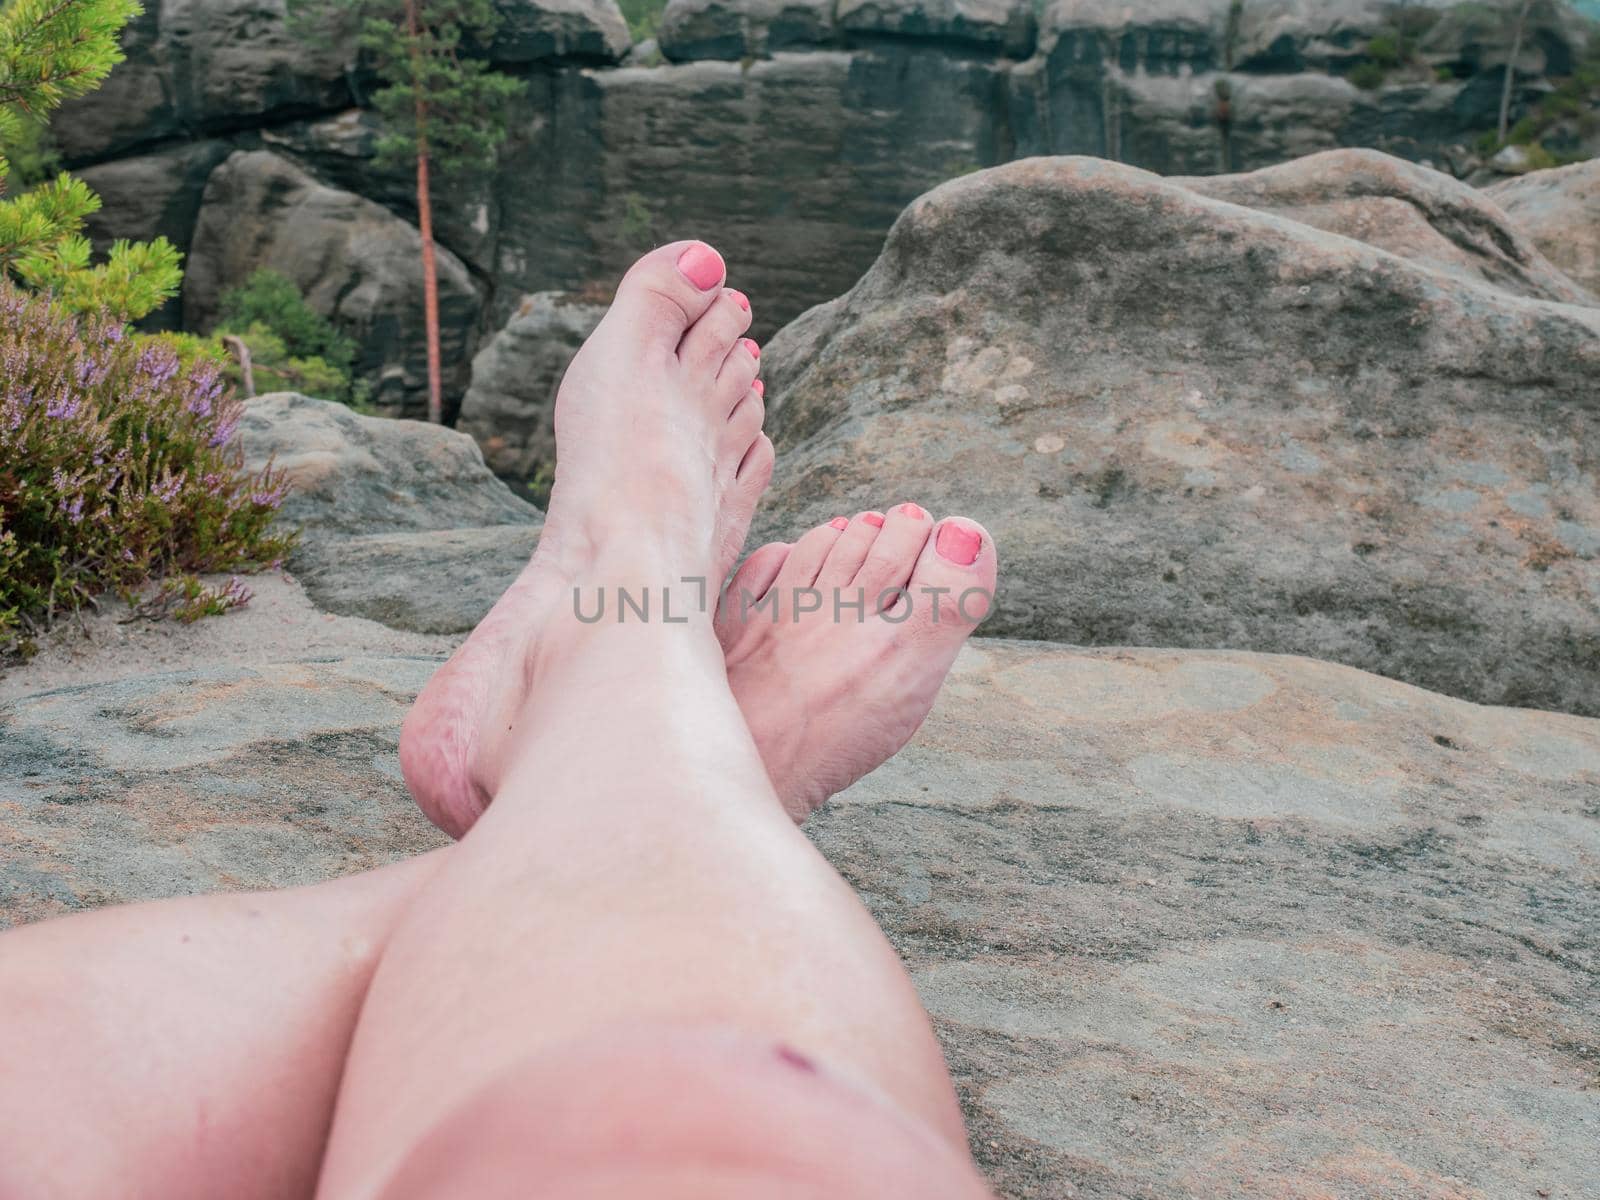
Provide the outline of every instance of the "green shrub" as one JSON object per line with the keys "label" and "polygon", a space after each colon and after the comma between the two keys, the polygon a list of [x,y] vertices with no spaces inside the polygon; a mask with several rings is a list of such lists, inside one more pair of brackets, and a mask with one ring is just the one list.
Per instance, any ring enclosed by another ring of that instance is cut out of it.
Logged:
{"label": "green shrub", "polygon": [[1383,84],[1386,73],[1384,68],[1376,62],[1368,61],[1359,64],[1351,70],[1348,76],[1350,82],[1356,86],[1365,90],[1375,90]]}
{"label": "green shrub", "polygon": [[661,15],[666,5],[666,0],[619,0],[619,6],[626,21],[632,38],[635,43],[650,39],[657,35]]}
{"label": "green shrub", "polygon": [[[244,284],[225,293],[221,300],[221,320],[215,332],[216,337],[238,336],[250,349],[257,391],[292,390],[361,406],[367,391],[352,379],[357,346],[329,321],[310,307],[293,281],[276,271],[264,267],[254,272]],[[238,366],[228,368],[237,383]]]}
{"label": "green shrub", "polygon": [[1377,35],[1370,39],[1367,45],[1367,56],[1381,67],[1390,68],[1398,66],[1403,59],[1401,40],[1397,34],[1385,32]]}
{"label": "green shrub", "polygon": [[188,620],[247,602],[249,592],[236,580],[221,588],[205,588],[196,575],[256,569],[283,558],[294,537],[270,529],[286,488],[280,471],[245,472],[235,431],[243,407],[226,393],[218,364],[195,341],[133,335],[108,317],[72,315],[57,304],[0,284],[0,578],[0,652],[29,652],[33,634],[109,590],[131,601],[136,590],[158,577],[166,581],[148,615],[172,614]]}

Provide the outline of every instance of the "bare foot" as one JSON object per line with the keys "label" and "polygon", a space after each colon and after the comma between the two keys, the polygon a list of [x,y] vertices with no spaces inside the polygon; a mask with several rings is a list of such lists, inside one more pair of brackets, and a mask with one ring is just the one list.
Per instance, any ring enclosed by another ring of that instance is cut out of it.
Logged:
{"label": "bare foot", "polygon": [[731,581],[718,613],[717,630],[724,651],[729,681],[781,801],[797,822],[904,747],[927,715],[961,645],[988,612],[996,580],[997,561],[993,540],[977,523],[953,516],[936,523],[916,504],[903,504],[886,515],[869,512],[813,529],[793,544],[773,543],[754,552]]}
{"label": "bare foot", "polygon": [[[675,583],[679,574],[724,579],[742,545],[756,501],[771,478],[772,444],[760,430],[764,416],[756,343],[742,337],[750,322],[749,302],[725,286],[721,256],[701,242],[683,242],[658,249],[637,262],[621,283],[613,306],[567,370],[556,403],[557,471],[544,529],[534,558],[452,658],[431,678],[406,718],[400,739],[400,761],[407,785],[423,810],[441,829],[460,837],[488,804],[510,759],[513,719],[531,688],[539,628],[610,547],[645,544],[662,554],[663,580]],[[682,469],[685,462],[705,464],[705,471]]]}

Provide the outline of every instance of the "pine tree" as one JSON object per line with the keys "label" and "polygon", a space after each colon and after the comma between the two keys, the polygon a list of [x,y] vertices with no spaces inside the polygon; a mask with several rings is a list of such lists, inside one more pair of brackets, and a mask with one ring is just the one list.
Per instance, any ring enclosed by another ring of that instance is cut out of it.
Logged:
{"label": "pine tree", "polygon": [[441,364],[437,277],[432,211],[431,176],[434,167],[445,172],[491,166],[507,133],[509,101],[523,90],[520,81],[490,69],[485,62],[464,52],[464,46],[488,47],[499,21],[491,0],[290,0],[295,22],[309,36],[328,37],[330,26],[351,17],[359,23],[359,45],[383,85],[372,97],[372,105],[384,119],[385,131],[377,143],[377,166],[414,165],[423,277],[428,374],[428,418],[435,423],[442,421]]}
{"label": "pine tree", "polygon": [[[149,243],[116,242],[104,263],[91,265],[91,247],[81,232],[85,219],[99,208],[99,200],[85,184],[65,173],[15,197],[0,198],[0,278],[9,276],[33,290],[50,292],[63,306],[80,313],[104,309],[122,320],[142,317],[176,293],[181,278],[180,255],[163,237]],[[123,58],[119,43],[120,29],[141,10],[135,0],[10,0],[0,7],[0,193],[4,193],[9,167],[3,153],[8,146],[30,146],[45,115],[62,102],[92,91]]]}

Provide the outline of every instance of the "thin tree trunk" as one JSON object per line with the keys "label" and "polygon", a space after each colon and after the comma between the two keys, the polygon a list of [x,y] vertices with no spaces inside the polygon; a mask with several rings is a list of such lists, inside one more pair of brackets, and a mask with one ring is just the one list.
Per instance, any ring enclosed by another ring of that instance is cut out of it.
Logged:
{"label": "thin tree trunk", "polygon": [[1516,24],[1511,50],[1506,65],[1498,120],[1497,133],[1498,142],[1503,146],[1506,142],[1508,134],[1509,115],[1516,63],[1524,36],[1526,20],[1533,0],[1522,0]]}
{"label": "thin tree trunk", "polygon": [[225,335],[222,339],[224,346],[233,353],[239,365],[241,377],[241,385],[245,398],[254,398],[256,395],[251,354],[248,345],[237,335]]}
{"label": "thin tree trunk", "polygon": [[417,200],[423,274],[428,386],[428,421],[437,424],[442,423],[442,382],[437,271],[432,221],[429,176],[429,150],[427,130],[428,107],[424,90],[417,0],[407,0],[407,15],[411,46],[416,127],[417,163]]}

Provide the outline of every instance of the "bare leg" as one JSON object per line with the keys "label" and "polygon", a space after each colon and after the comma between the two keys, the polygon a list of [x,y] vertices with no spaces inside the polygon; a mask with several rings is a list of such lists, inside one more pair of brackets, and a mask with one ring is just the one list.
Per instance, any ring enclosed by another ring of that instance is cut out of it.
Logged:
{"label": "bare leg", "polygon": [[0,1195],[7,1197],[125,1197],[136,1200],[304,1198],[314,1186],[345,1055],[367,985],[398,916],[451,851],[440,852],[327,884],[279,892],[196,897],[117,907],[27,926],[0,935]]}
{"label": "bare leg", "polygon": [[[564,599],[551,605],[525,666],[534,686],[505,722],[516,734],[493,804],[400,922],[369,990],[344,1078],[320,1193],[328,1198],[458,1194],[468,1163],[486,1190],[516,1181],[526,1195],[746,1194],[827,1194],[826,1162],[781,1150],[782,1114],[804,1109],[807,1121],[849,1111],[876,1130],[870,1144],[911,1146],[897,1161],[923,1163],[920,1190],[892,1173],[852,1179],[862,1195],[980,1196],[952,1087],[925,1014],[893,952],[853,894],[798,831],[774,791],[732,694],[709,614],[684,623],[580,624]],[[713,423],[670,349],[708,301],[675,266],[682,244],[647,256],[625,282],[613,313],[639,340],[615,339],[585,394],[591,442],[584,456],[562,450],[566,580],[585,589],[658,589],[714,570],[716,491],[705,471]],[[912,578],[927,586],[993,582],[993,546],[977,527],[946,522],[963,536],[926,538]],[[897,628],[894,638],[942,640],[932,602]],[[546,1115],[578,1111],[578,1144],[552,1142]],[[604,430],[626,430],[628,462],[621,459]],[[661,1142],[653,1131],[682,1117],[684,1126]]]}

